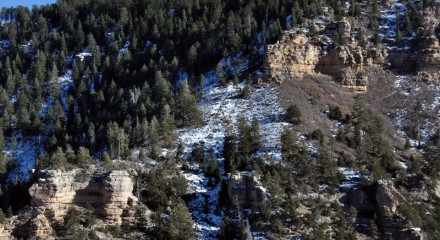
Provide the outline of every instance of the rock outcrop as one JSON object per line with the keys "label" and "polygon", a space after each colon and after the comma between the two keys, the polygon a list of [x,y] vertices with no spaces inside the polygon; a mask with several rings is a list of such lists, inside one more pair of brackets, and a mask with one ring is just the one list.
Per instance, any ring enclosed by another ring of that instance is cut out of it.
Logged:
{"label": "rock outcrop", "polygon": [[238,172],[238,173],[230,175],[228,179],[228,194],[229,198],[234,205],[238,205],[241,209],[250,208],[256,210],[261,202],[265,199],[267,194],[265,190],[259,180],[259,176],[254,172]]}
{"label": "rock outcrop", "polygon": [[[29,191],[31,198],[31,205],[22,210],[19,215],[12,218],[8,218],[5,222],[0,224],[0,239],[10,239],[14,236],[27,239],[31,238],[42,239],[54,239],[55,233],[53,227],[55,223],[62,223],[70,207],[80,208],[89,204],[94,207],[94,214],[104,221],[103,225],[120,225],[122,222],[132,224],[137,224],[143,220],[145,224],[149,224],[142,219],[148,218],[149,210],[138,204],[138,200],[132,193],[134,186],[133,182],[126,170],[116,170],[108,172],[97,172],[92,167],[87,170],[74,169],[69,171],[53,170],[46,170],[42,171],[37,174],[38,182],[32,185]],[[136,209],[144,209],[142,214],[136,213]]]}
{"label": "rock outcrop", "polygon": [[436,46],[438,47],[434,48],[427,48],[420,51],[419,52],[418,57],[419,55],[417,62],[419,70],[418,74],[419,78],[426,80],[436,81],[440,81],[440,49],[438,46],[438,40]]}
{"label": "rock outcrop", "polygon": [[81,205],[89,204],[95,207],[95,212],[108,220],[120,222],[123,210],[130,206],[137,203],[137,198],[132,195],[133,183],[127,171],[112,171],[108,173],[93,175],[89,177],[84,170],[73,170],[66,172],[58,170],[48,170],[39,173],[39,181],[31,187],[29,191],[31,198],[31,207],[44,208],[46,215],[56,220],[62,219],[65,215],[70,205],[74,204]]}
{"label": "rock outcrop", "polygon": [[325,38],[319,39],[311,38],[302,33],[301,31],[285,32],[279,42],[273,45],[268,45],[264,62],[265,75],[269,82],[282,82],[288,77],[297,77],[301,78],[307,75],[324,74],[332,76],[345,87],[357,91],[367,91],[367,79],[363,74],[363,66],[368,63],[366,60],[364,51],[352,39],[350,35],[351,31],[351,26],[346,20],[328,25],[327,29],[338,33],[341,37],[342,41],[352,43],[339,46],[338,44],[329,44],[329,39]]}
{"label": "rock outcrop", "polygon": [[376,195],[375,197],[377,204],[380,208],[385,208],[390,212],[394,213],[399,205],[403,204],[405,201],[405,199],[395,188],[392,181],[388,180],[379,180],[377,183],[376,191]]}
{"label": "rock outcrop", "polygon": [[423,234],[420,228],[414,228],[411,223],[398,212],[398,207],[406,202],[405,198],[394,186],[392,180],[379,180],[376,184],[372,184],[368,186],[364,186],[358,189],[350,189],[347,193],[346,198],[342,200],[347,205],[356,209],[358,214],[359,219],[356,220],[357,223],[368,224],[362,217],[363,213],[367,215],[375,211],[377,218],[377,223],[382,230],[382,235],[386,239],[424,239]]}
{"label": "rock outcrop", "polygon": [[394,50],[390,51],[387,57],[391,66],[394,68],[409,70],[408,69],[412,70],[415,69],[417,73],[419,79],[427,81],[440,81],[440,46],[439,41],[437,37],[433,35],[420,38],[418,46],[414,49],[401,50]]}
{"label": "rock outcrop", "polygon": [[329,75],[339,82],[347,89],[362,92],[367,90],[368,80],[363,73],[364,66],[392,67],[392,68],[408,70],[416,70],[419,79],[431,81],[440,81],[440,46],[438,38],[434,35],[430,36],[421,37],[418,45],[412,48],[408,46],[402,48],[392,47],[376,46],[369,48],[368,52],[358,44],[357,40],[351,36],[351,25],[347,20],[337,22],[328,24],[324,31],[331,32],[331,34],[338,34],[342,45],[331,41],[327,36],[315,37],[311,37],[303,33],[303,30],[297,29],[294,31],[285,32],[281,38],[276,44],[268,45],[264,62],[264,69],[266,78],[270,82],[281,82],[291,77],[302,78],[307,75],[311,75],[322,74]]}
{"label": "rock outcrop", "polygon": [[433,187],[433,191],[432,191],[434,196],[439,199],[440,199],[440,182],[435,182]]}
{"label": "rock outcrop", "polygon": [[270,82],[280,82],[284,80],[285,76],[291,76],[302,77],[306,75],[314,75],[316,66],[319,61],[319,57],[321,50],[321,48],[310,43],[310,39],[305,35],[301,33],[297,34],[291,33],[285,33],[281,39],[277,44],[267,46],[267,53],[265,59],[266,74],[267,74]]}

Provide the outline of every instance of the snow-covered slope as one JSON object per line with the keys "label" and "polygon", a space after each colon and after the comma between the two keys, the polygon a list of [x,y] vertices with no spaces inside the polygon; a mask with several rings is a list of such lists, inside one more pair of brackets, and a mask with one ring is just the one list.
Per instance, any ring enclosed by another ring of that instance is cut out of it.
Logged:
{"label": "snow-covered slope", "polygon": [[[281,156],[279,139],[284,123],[279,120],[283,118],[284,111],[279,104],[276,90],[273,86],[267,85],[263,85],[253,89],[251,93],[245,98],[241,98],[241,93],[246,84],[242,83],[237,85],[230,84],[226,87],[222,87],[215,83],[208,86],[205,93],[200,102],[200,110],[202,111],[205,124],[201,127],[193,129],[183,129],[178,131],[179,139],[184,145],[186,153],[190,153],[194,146],[203,143],[205,150],[212,148],[216,154],[219,164],[223,169],[222,149],[223,151],[223,141],[227,130],[236,131],[237,121],[242,116],[250,122],[255,116],[260,124],[260,132],[262,143],[262,147],[258,154],[264,154],[269,159],[279,160]],[[190,193],[195,196],[188,204],[193,217],[196,223],[196,228],[199,232],[202,239],[215,239],[217,234],[220,229],[223,214],[221,210],[217,209],[220,184],[213,187],[208,187],[208,180],[202,173],[198,174],[187,171],[181,171],[188,181],[190,188]],[[222,170],[223,178],[226,178],[224,171]],[[211,78],[207,83],[213,83]],[[191,166],[192,169],[197,168],[197,166]]]}

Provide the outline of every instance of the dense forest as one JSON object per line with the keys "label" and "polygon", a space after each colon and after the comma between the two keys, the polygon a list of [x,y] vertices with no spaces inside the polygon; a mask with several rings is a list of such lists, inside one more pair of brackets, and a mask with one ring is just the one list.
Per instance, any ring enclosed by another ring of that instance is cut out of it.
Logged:
{"label": "dense forest", "polygon": [[[25,136],[44,136],[46,154],[39,163],[42,168],[63,163],[51,156],[55,151],[65,151],[68,145],[76,151],[80,147],[88,148],[92,153],[108,152],[112,157],[121,156],[126,157],[134,146],[156,145],[160,142],[170,142],[171,133],[175,126],[185,126],[199,123],[200,117],[197,112],[196,105],[197,88],[203,80],[203,73],[215,67],[221,58],[240,51],[254,57],[258,56],[258,49],[266,41],[274,41],[285,26],[286,9],[291,9],[293,3],[267,3],[263,1],[240,2],[204,1],[60,1],[56,4],[30,10],[23,7],[7,9],[3,7],[1,35],[4,45],[2,49],[1,68],[2,127],[4,135],[10,137],[20,132]],[[58,88],[60,77],[67,74],[74,83],[62,91]],[[187,73],[186,81],[177,82],[179,72]],[[222,73],[223,77],[230,78],[229,73]],[[258,32],[264,32],[258,41]]]}

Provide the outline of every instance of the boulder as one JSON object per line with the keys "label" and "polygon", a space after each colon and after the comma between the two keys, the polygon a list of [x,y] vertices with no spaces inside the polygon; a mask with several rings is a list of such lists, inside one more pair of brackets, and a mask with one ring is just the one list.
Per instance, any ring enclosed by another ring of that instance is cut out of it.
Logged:
{"label": "boulder", "polygon": [[367,196],[365,192],[365,191],[358,189],[350,189],[347,193],[347,203],[351,206],[358,210],[362,208],[364,208],[363,207],[367,200]]}
{"label": "boulder", "polygon": [[421,240],[425,239],[423,234],[420,228],[411,228],[400,231],[399,233],[398,233],[395,239],[402,240]]}

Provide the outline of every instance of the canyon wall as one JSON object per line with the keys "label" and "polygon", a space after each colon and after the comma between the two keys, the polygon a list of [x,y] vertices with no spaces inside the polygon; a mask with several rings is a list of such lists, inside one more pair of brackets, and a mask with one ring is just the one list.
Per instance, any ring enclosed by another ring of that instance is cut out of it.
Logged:
{"label": "canyon wall", "polygon": [[32,185],[29,191],[31,198],[31,204],[14,217],[0,225],[0,239],[10,239],[14,236],[18,236],[26,238],[51,239],[56,235],[52,227],[55,222],[63,223],[64,218],[70,208],[83,207],[90,205],[94,208],[94,214],[104,221],[104,225],[118,225],[125,221],[136,221],[135,212],[134,207],[138,206],[138,200],[132,193],[134,184],[128,172],[124,170],[115,170],[108,172],[99,172],[91,168],[87,170],[75,169],[69,171],[53,170],[44,170],[37,173],[38,181]]}
{"label": "canyon wall", "polygon": [[440,48],[438,38],[434,36],[421,37],[418,46],[401,48],[394,47],[374,46],[361,47],[359,42],[353,37],[351,37],[351,29],[350,25],[347,21],[343,20],[338,22],[328,24],[325,30],[340,34],[340,40],[345,43],[341,45],[332,41],[327,37],[323,36],[317,37],[312,37],[308,36],[299,30],[293,31],[286,31],[278,42],[272,45],[268,45],[263,65],[265,77],[269,82],[281,82],[292,77],[297,78],[302,78],[307,75],[312,75],[323,74],[331,76],[345,88],[356,91],[362,92],[367,90],[368,82],[367,78],[363,73],[365,66],[375,66],[396,69],[402,69],[406,71],[416,71],[418,75],[419,79],[430,81],[440,81]]}

